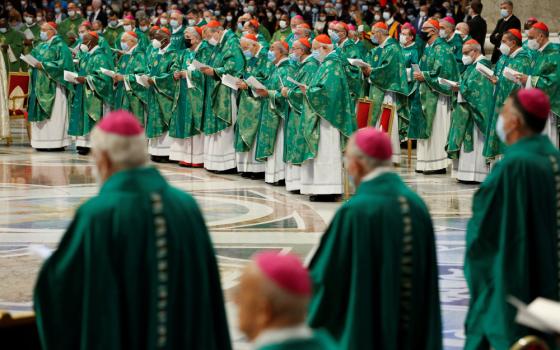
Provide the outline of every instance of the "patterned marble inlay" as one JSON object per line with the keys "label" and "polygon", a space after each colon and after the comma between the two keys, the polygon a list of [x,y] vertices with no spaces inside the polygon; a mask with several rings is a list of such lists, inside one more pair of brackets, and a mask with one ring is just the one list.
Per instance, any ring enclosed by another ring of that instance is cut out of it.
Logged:
{"label": "patterned marble inlay", "polygon": [[[227,308],[236,349],[246,349],[247,345],[243,337],[235,328],[235,308],[231,302],[230,291],[237,284],[243,268],[254,253],[266,249],[293,252],[308,260],[327,225],[340,203],[310,203],[305,196],[292,195],[281,188],[231,175],[216,175],[201,169],[189,169],[170,164],[157,165],[163,175],[175,186],[191,193],[200,205],[211,233],[220,267],[222,282],[226,297]],[[31,308],[32,289],[41,261],[28,253],[28,245],[40,243],[55,249],[77,206],[98,192],[91,160],[68,151],[64,153],[39,153],[24,147],[0,147],[0,243],[0,309],[27,310]],[[460,184],[444,175],[426,176],[417,174],[409,168],[398,168],[405,182],[421,195],[430,207],[436,232],[444,331],[445,349],[461,349],[464,341],[463,323],[468,303],[468,292],[462,270],[465,245],[465,229],[471,210],[471,198],[477,186]]]}

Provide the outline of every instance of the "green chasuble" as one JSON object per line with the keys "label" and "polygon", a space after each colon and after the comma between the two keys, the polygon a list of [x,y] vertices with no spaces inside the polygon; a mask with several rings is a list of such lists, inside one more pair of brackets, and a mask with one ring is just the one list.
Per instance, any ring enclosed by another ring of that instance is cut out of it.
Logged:
{"label": "green chasuble", "polygon": [[263,39],[264,41],[268,43],[271,39],[271,35],[267,28],[263,25],[259,25],[258,30],[258,35],[260,35]]}
{"label": "green chasuble", "polygon": [[211,49],[206,41],[202,41],[197,48],[193,48],[182,51],[179,58],[180,62],[178,69],[183,71],[187,71],[192,87],[188,87],[187,80],[183,78],[179,82],[179,87],[176,91],[176,106],[174,106],[173,115],[170,123],[169,136],[176,138],[188,138],[203,132],[203,114],[205,83],[207,77],[201,71],[188,68],[193,60],[204,61],[210,54]]}
{"label": "green chasuble", "polygon": [[282,120],[285,122],[289,113],[289,103],[281,94],[282,87],[288,86],[287,77],[293,77],[295,68],[291,63],[289,58],[282,58],[272,70],[272,73],[266,84],[269,96],[267,97],[262,109],[261,119],[257,135],[257,142],[255,159],[259,161],[264,161],[269,157],[273,155],[277,136]]}
{"label": "green chasuble", "polygon": [[342,44],[336,47],[336,50],[339,56],[347,76],[347,79],[351,96],[354,100],[363,96],[363,76],[360,68],[352,65],[348,61],[348,59],[362,59],[363,57],[361,54],[359,49],[353,41],[347,38]]}
{"label": "green chasuble", "polygon": [[149,75],[155,82],[148,90],[148,115],[146,129],[146,135],[149,139],[161,136],[169,129],[169,125],[173,112],[173,108],[177,102],[176,90],[179,85],[178,81],[174,80],[173,74],[178,70],[179,59],[179,55],[177,51],[168,46],[158,51],[149,63]]}
{"label": "green chasuble", "polygon": [[[24,54],[29,54],[33,48],[40,44],[41,43],[40,36],[40,26],[36,23],[35,23],[31,25],[25,25],[22,29],[22,33],[29,29],[33,35],[33,40],[32,45],[25,45],[23,49]],[[24,62],[21,62],[22,66],[26,66]]]}
{"label": "green chasuble", "polygon": [[309,307],[309,323],[311,327],[328,330],[338,343],[340,349],[386,350],[390,349],[411,350],[421,349],[442,350],[441,320],[439,298],[437,261],[434,232],[428,208],[419,196],[406,186],[396,173],[381,171],[378,176],[364,182],[359,186],[354,196],[339,209],[321,240],[319,247],[310,264],[314,294]]}
{"label": "green chasuble", "polygon": [[350,95],[346,75],[337,52],[332,50],[323,60],[307,87],[304,105],[304,112],[303,133],[308,147],[307,152],[304,156],[305,159],[315,158],[318,150],[320,118],[322,118],[339,131],[341,138],[341,146],[345,147],[346,141],[357,128],[355,113],[355,105],[353,100]]}
{"label": "green chasuble", "polygon": [[492,115],[494,103],[493,98],[493,91],[494,87],[490,80],[475,69],[478,62],[491,70],[491,62],[484,57],[468,65],[462,76],[460,83],[460,94],[463,99],[458,99],[454,103],[451,119],[451,125],[448,137],[447,152],[450,159],[458,159],[461,146],[464,145],[464,152],[469,152],[473,151],[473,135],[475,126],[484,134],[487,129],[487,124]]}
{"label": "green chasuble", "polygon": [[13,54],[12,58],[14,61],[12,62],[8,53],[8,49],[2,49],[2,53],[4,61],[6,68],[6,72],[15,72],[20,71],[24,63],[19,58],[23,51],[24,45],[25,35],[21,32],[9,27],[6,33],[0,33],[0,45],[9,45]]}
{"label": "green chasuble", "polygon": [[409,89],[406,72],[405,58],[400,45],[394,38],[388,38],[383,44],[378,47],[381,53],[377,60],[369,63],[372,69],[369,79],[370,84],[369,93],[369,97],[373,103],[373,112],[371,125],[375,126],[381,114],[385,94],[391,92],[396,94],[397,101],[395,101],[399,117],[398,122],[400,140],[405,140],[408,127],[408,121],[406,113],[400,113],[406,111],[406,99],[409,94]]}
{"label": "green chasuble", "polygon": [[183,50],[185,49],[185,45],[184,32],[185,28],[186,27],[183,26],[179,27],[175,30],[171,30],[170,44],[168,45],[172,48],[178,51]]}
{"label": "green chasuble", "polygon": [[513,90],[521,88],[521,84],[514,83],[503,76],[503,70],[507,67],[525,74],[529,74],[531,69],[531,59],[528,52],[524,49],[520,49],[509,56],[501,55],[496,65],[494,72],[498,80],[494,90],[493,99],[493,112],[490,119],[487,124],[487,128],[485,134],[485,142],[483,151],[483,155],[488,158],[493,158],[504,153],[505,146],[499,138],[496,132],[496,124],[500,113],[507,98]]}
{"label": "green chasuble", "polygon": [[402,51],[405,61],[405,66],[407,70],[407,78],[409,90],[410,95],[406,97],[406,103],[405,108],[401,108],[399,112],[403,114],[405,119],[410,120],[410,116],[416,113],[422,113],[421,108],[421,103],[419,91],[417,82],[413,78],[413,73],[412,64],[419,64],[420,58],[420,53],[416,42],[413,42],[410,46],[406,47],[402,47]]}
{"label": "green chasuble", "polygon": [[279,29],[274,33],[270,42],[275,43],[273,42],[280,41],[285,41],[292,32],[290,26],[288,26],[284,29]]}
{"label": "green chasuble", "polygon": [[314,331],[312,337],[308,338],[296,338],[277,343],[260,346],[254,350],[334,350],[339,349],[336,344],[333,340],[331,336],[327,333],[323,331]]}
{"label": "green chasuble", "polygon": [[42,267],[35,287],[34,300],[38,329],[43,349],[74,350],[102,349],[106,350],[129,349],[188,349],[231,350],[218,267],[211,241],[199,207],[191,196],[169,185],[155,168],[145,167],[114,173],[103,185],[99,193],[79,207],[58,248]]}
{"label": "green chasuble", "polygon": [[[145,51],[145,54],[146,53],[150,52],[148,51],[153,48],[149,40],[147,35],[138,28],[135,28],[134,31],[137,35],[139,49]],[[119,45],[118,49],[120,49],[120,44],[121,38],[124,33],[124,31],[119,34],[119,35],[115,43],[115,45]]]}
{"label": "green chasuble", "polygon": [[452,36],[448,41],[447,39],[447,44],[450,45],[455,57],[456,62],[460,72],[464,72],[467,67],[462,63],[462,56],[463,40],[459,34],[455,33],[454,32]]}
{"label": "green chasuble", "polygon": [[[268,100],[253,93],[250,87],[246,90],[240,90],[237,120],[235,126],[235,152],[246,152],[250,151],[255,141],[259,127],[263,106]],[[248,59],[246,69],[243,75],[243,79],[247,79],[252,76],[256,78],[259,82],[266,83],[270,75],[275,68],[274,64],[268,59],[267,51],[262,47],[255,57]]]}
{"label": "green chasuble", "polygon": [[145,122],[144,119],[146,115],[148,99],[148,90],[137,82],[135,76],[149,73],[148,72],[147,62],[145,53],[137,46],[127,53],[121,55],[116,67],[117,72],[123,76],[124,81],[119,81],[116,87],[114,101],[114,108],[127,110],[134,114],[143,126]]}
{"label": "green chasuble", "polygon": [[543,90],[550,98],[551,110],[556,116],[560,116],[560,47],[557,45],[549,42],[547,46],[542,51],[538,51],[533,62],[533,66],[530,74],[531,78],[531,86]]}
{"label": "green chasuble", "polygon": [[74,16],[74,18],[69,17],[62,21],[58,27],[58,34],[62,36],[67,44],[69,44],[69,41],[66,34],[70,32],[78,33],[78,29],[79,27],[85,20],[80,14]]}
{"label": "green chasuble", "polygon": [[113,64],[112,57],[108,55],[97,45],[92,51],[83,54],[80,59],[78,73],[82,77],[86,77],[86,82],[75,86],[70,112],[70,117],[68,130],[68,134],[72,136],[84,136],[90,133],[96,122],[98,122],[104,114],[104,105],[112,106],[113,100],[113,82],[112,78],[100,72],[100,68],[105,68],[110,70],[114,69]]}
{"label": "green chasuble", "polygon": [[408,134],[410,139],[428,139],[431,135],[433,122],[436,112],[439,94],[452,97],[452,92],[450,87],[438,83],[438,78],[442,78],[456,82],[459,82],[460,77],[458,68],[450,46],[442,38],[438,38],[430,45],[426,45],[423,55],[420,62],[420,68],[426,81],[419,83],[419,88],[422,112],[418,114],[411,114]]}
{"label": "green chasuble", "polygon": [[232,103],[236,103],[235,91],[226,86],[221,83],[221,75],[228,74],[237,77],[241,77],[245,68],[245,59],[239,45],[239,40],[231,30],[225,30],[220,42],[213,51],[208,64],[214,69],[214,76],[207,80],[207,88],[205,98],[204,133],[207,135],[213,134],[223,130],[232,125]]}
{"label": "green chasuble", "polygon": [[[309,154],[308,146],[303,132],[303,128],[305,124],[304,95],[298,87],[289,82],[290,89],[287,96],[290,107],[289,114],[285,124],[285,148],[284,161],[287,163],[300,165],[305,161],[305,156]],[[298,66],[294,81],[295,80],[304,84],[309,85],[319,67],[319,62],[310,55]]]}
{"label": "green chasuble", "polygon": [[[535,332],[514,322],[518,310],[507,302],[510,295],[530,304],[537,296],[559,301],[559,271],[558,228],[557,219],[560,214],[557,195],[560,184],[560,153],[545,134],[524,138],[506,148],[503,159],[497,163],[474,196],[472,207],[473,215],[467,227],[467,241],[464,272],[470,293],[470,303],[465,326],[466,339],[465,350],[489,349],[489,344],[496,350],[507,350],[520,338]],[[551,349],[556,349],[551,338],[546,338]]]}
{"label": "green chasuble", "polygon": [[71,53],[68,47],[59,35],[55,35],[51,40],[42,43],[32,50],[31,54],[41,62],[43,66],[43,71],[32,67],[31,78],[31,83],[28,112],[28,120],[31,122],[38,122],[46,120],[50,118],[55,98],[57,85],[61,85],[69,92],[73,91],[72,85],[64,80],[64,70],[75,71]]}
{"label": "green chasuble", "polygon": [[108,25],[106,29],[103,32],[103,36],[107,42],[110,47],[116,49],[121,49],[120,44],[120,40],[118,40],[121,36],[124,31],[122,27],[122,26],[119,25],[114,27],[110,25]]}

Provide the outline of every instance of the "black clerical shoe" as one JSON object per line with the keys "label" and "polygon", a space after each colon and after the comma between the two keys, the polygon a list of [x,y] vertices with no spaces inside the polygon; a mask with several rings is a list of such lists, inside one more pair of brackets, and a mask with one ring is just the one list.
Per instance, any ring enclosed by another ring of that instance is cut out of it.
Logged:
{"label": "black clerical shoe", "polygon": [[335,194],[327,194],[325,195],[311,195],[310,198],[309,198],[311,202],[334,202],[338,200],[340,196]]}
{"label": "black clerical shoe", "polygon": [[288,191],[292,194],[298,195],[302,194],[300,192],[300,190],[290,190],[292,191]]}
{"label": "black clerical shoe", "polygon": [[169,157],[167,156],[158,156],[152,155],[150,160],[156,163],[168,163],[169,161]]}
{"label": "black clerical shoe", "polygon": [[77,146],[77,153],[80,155],[88,155],[90,152],[90,148],[88,147]]}
{"label": "black clerical shoe", "polygon": [[256,173],[251,173],[251,179],[254,180],[263,180],[265,177],[265,173],[263,172],[260,172]]}
{"label": "black clerical shoe", "polygon": [[273,186],[277,186],[277,187],[281,186],[285,186],[285,180],[280,180],[278,181],[273,183],[269,183]]}
{"label": "black clerical shoe", "polygon": [[446,174],[446,170],[445,168],[443,169],[436,170],[430,171],[424,171],[424,175],[433,175],[442,174]]}
{"label": "black clerical shoe", "polygon": [[239,172],[239,175],[243,178],[250,179],[251,177],[251,173],[247,172]]}
{"label": "black clerical shoe", "polygon": [[60,147],[62,148],[37,148],[34,150],[41,152],[61,152],[65,151],[65,147]]}
{"label": "black clerical shoe", "polygon": [[224,175],[233,174],[233,175],[238,174],[237,168],[231,168],[233,169],[229,169],[221,171],[218,171],[215,173]]}

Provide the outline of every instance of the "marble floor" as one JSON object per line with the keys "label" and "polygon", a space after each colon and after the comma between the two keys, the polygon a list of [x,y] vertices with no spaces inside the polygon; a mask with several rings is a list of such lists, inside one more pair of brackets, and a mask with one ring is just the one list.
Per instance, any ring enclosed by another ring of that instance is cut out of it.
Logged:
{"label": "marble floor", "polygon": [[[310,203],[305,196],[293,195],[280,188],[267,185],[260,181],[247,180],[233,175],[215,175],[200,169],[187,169],[172,165],[157,166],[172,184],[193,194],[202,208],[218,255],[223,286],[226,292],[228,313],[231,320],[233,337],[238,350],[248,348],[242,337],[235,329],[235,311],[229,300],[229,290],[236,285],[242,268],[252,254],[264,248],[295,252],[305,259],[309,258],[323,231],[340,203]],[[69,151],[62,153],[38,153],[25,146],[2,147],[0,149],[0,293],[0,308],[14,311],[30,309],[33,284],[41,262],[40,258],[30,255],[28,247],[33,244],[44,244],[54,249],[78,205],[98,191],[89,158]],[[460,184],[444,175],[423,176],[415,173],[408,167],[400,167],[399,171],[407,183],[423,197],[429,206],[436,227],[442,305],[444,321],[444,343],[446,349],[461,349],[463,342],[463,323],[468,303],[468,291],[463,277],[462,266],[465,244],[465,227],[470,214],[471,197],[478,186]]]}

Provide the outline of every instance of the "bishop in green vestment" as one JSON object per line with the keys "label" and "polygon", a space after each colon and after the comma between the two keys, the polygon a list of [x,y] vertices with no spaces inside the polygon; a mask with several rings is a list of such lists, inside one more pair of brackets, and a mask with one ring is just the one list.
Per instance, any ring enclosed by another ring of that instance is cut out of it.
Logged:
{"label": "bishop in green vestment", "polygon": [[[420,61],[420,51],[418,45],[415,40],[416,36],[416,29],[409,23],[402,26],[400,37],[400,42],[405,62],[406,71],[406,75],[408,83],[409,91],[404,108],[401,108],[401,113],[408,122],[410,119],[411,115],[422,113],[420,96],[418,86],[419,85],[413,78],[413,72],[412,65],[418,65]],[[408,125],[405,133],[408,137]]]}
{"label": "bishop in green vestment", "polygon": [[123,53],[117,63],[116,70],[117,75],[114,78],[116,85],[114,100],[114,109],[122,109],[130,111],[138,120],[144,127],[147,116],[148,102],[148,89],[136,81],[136,75],[148,74],[147,59],[147,55],[140,48],[138,42],[138,38],[135,32],[127,32],[121,36],[121,41],[119,45],[123,51]]}
{"label": "bishop in green vestment", "polygon": [[202,29],[198,27],[186,27],[184,34],[184,45],[188,48],[180,53],[178,70],[174,74],[174,78],[179,80],[179,87],[176,91],[176,104],[173,108],[173,115],[170,123],[169,134],[173,139],[170,152],[170,159],[178,161],[181,166],[196,167],[202,167],[204,162],[204,151],[203,116],[204,98],[206,75],[192,67],[193,60],[204,61],[211,55],[211,49],[207,42],[201,40]]}
{"label": "bishop in green vestment", "polygon": [[363,76],[361,71],[358,67],[351,65],[348,61],[348,59],[361,59],[362,57],[359,49],[353,41],[348,36],[348,27],[344,22],[339,22],[333,26],[333,30],[331,33],[331,39],[333,35],[338,40],[333,40],[337,45],[336,49],[347,76],[347,79],[351,95],[354,100],[363,96]]}
{"label": "bishop in green vestment", "polygon": [[273,61],[275,66],[269,78],[266,83],[267,90],[257,90],[257,94],[267,98],[262,110],[261,121],[259,127],[257,136],[256,159],[260,161],[266,161],[265,182],[278,185],[284,182],[285,178],[284,149],[284,125],[289,112],[289,105],[287,101],[280,91],[287,83],[287,77],[293,76],[294,67],[288,57],[289,47],[286,42],[276,42],[271,45],[269,53],[269,58]]}
{"label": "bishop in green vestment", "polygon": [[313,42],[312,47],[321,64],[308,85],[303,85],[299,87],[305,95],[304,110],[305,115],[302,129],[308,148],[301,171],[301,194],[311,194],[311,200],[318,200],[333,201],[337,195],[342,193],[342,152],[345,146],[347,138],[356,130],[355,106],[350,94],[346,75],[338,54],[334,49],[332,42],[327,35],[318,35]]}
{"label": "bishop in green vestment", "polygon": [[[237,162],[237,170],[242,173],[242,176],[254,178],[261,177],[265,170],[265,164],[256,160],[257,136],[262,116],[268,100],[260,96],[253,91],[245,81],[238,82],[239,94],[238,117],[235,126],[235,147]],[[240,39],[240,45],[246,59],[246,69],[243,75],[243,79],[246,80],[252,77],[263,83],[267,81],[275,68],[273,62],[268,59],[268,52],[258,41],[257,37],[253,34],[247,34]]]}
{"label": "bishop in green vestment", "polygon": [[120,45],[120,41],[118,40],[121,36],[124,31],[121,24],[119,24],[117,14],[112,14],[109,18],[108,26],[104,29],[103,34],[104,37],[110,47],[116,49],[121,49],[119,45]]}
{"label": "bishop in green vestment", "polygon": [[[308,147],[303,131],[303,126],[305,121],[304,96],[302,92],[296,84],[292,83],[288,83],[281,91],[282,95],[287,98],[290,107],[288,117],[285,123],[285,143],[284,160],[286,163],[286,190],[291,191],[299,191],[301,186],[301,165],[305,160],[305,155],[309,154]],[[320,66],[316,58],[311,55],[311,43],[306,39],[299,39],[292,44],[293,55],[298,59],[294,80],[308,86]]]}
{"label": "bishop in green vestment", "polygon": [[174,78],[173,73],[178,70],[178,52],[169,46],[170,42],[170,32],[166,27],[157,31],[154,35],[153,46],[157,51],[148,64],[149,77],[148,82],[150,86],[148,90],[148,114],[146,126],[146,135],[149,139],[149,146],[148,150],[154,161],[165,161],[169,156],[171,141],[168,135],[169,127],[173,112],[173,108],[176,104],[178,83]]}
{"label": "bishop in green vestment", "polygon": [[195,200],[188,194],[169,185],[159,171],[147,164],[148,158],[143,130],[135,117],[123,110],[105,116],[92,133],[92,151],[101,184],[100,192],[78,208],[57,249],[45,262],[39,274],[34,290],[34,307],[37,318],[37,325],[43,349],[73,350],[78,349],[192,349],[229,350],[231,347],[218,268],[214,250],[201,212]]}
{"label": "bishop in green vestment", "polygon": [[73,89],[70,83],[64,81],[64,70],[73,71],[74,67],[71,53],[61,37],[57,35],[56,24],[52,22],[42,24],[41,35],[43,42],[31,51],[31,55],[35,57],[40,63],[37,67],[32,69],[28,110],[28,119],[31,124],[31,147],[41,149],[59,149],[69,145],[70,141],[67,134],[69,109],[69,102]]}
{"label": "bishop in green vestment", "polygon": [[[21,28],[25,38],[24,43],[23,54],[29,54],[33,48],[41,43],[40,36],[40,25],[36,21],[34,14],[25,11],[23,15],[24,16],[25,26]],[[23,61],[21,63],[24,67],[28,68]]]}
{"label": "bishop in green vestment", "polygon": [[494,70],[494,77],[492,81],[495,85],[493,96],[493,112],[491,118],[487,124],[487,129],[485,133],[485,143],[483,153],[485,157],[492,159],[499,155],[503,154],[505,146],[500,140],[496,132],[496,124],[500,113],[507,98],[513,90],[521,88],[521,83],[518,81],[514,82],[503,75],[503,71],[508,67],[513,70],[526,74],[530,73],[532,62],[528,52],[521,47],[521,34],[518,30],[516,33],[508,31],[502,35],[502,43],[500,47],[502,54],[499,59]]}
{"label": "bishop in green vestment", "polygon": [[183,25],[183,16],[181,12],[175,9],[170,15],[170,26],[171,30],[170,47],[178,51],[185,49],[185,41],[184,36],[185,28]]}
{"label": "bishop in green vestment", "polygon": [[541,22],[533,24],[528,35],[529,45],[532,50],[537,52],[533,58],[533,65],[529,76],[524,74],[520,76],[521,82],[527,87],[533,87],[541,89],[550,97],[551,103],[551,114],[549,118],[549,122],[545,128],[545,133],[550,137],[553,144],[558,147],[559,143],[558,129],[560,125],[558,118],[560,117],[560,47],[556,44],[549,42],[549,31],[547,26]]}
{"label": "bishop in green vestment", "polygon": [[406,111],[406,103],[409,92],[404,55],[403,55],[401,47],[397,41],[389,36],[389,31],[377,23],[372,29],[371,35],[380,43],[377,50],[381,53],[374,62],[368,62],[371,66],[362,69],[370,84],[369,91],[369,97],[373,105],[372,119],[370,125],[381,128],[381,115],[385,105],[394,108],[393,119],[389,132],[394,152],[392,159],[393,163],[400,164],[401,160],[400,143],[407,137],[408,122],[406,113],[400,113]]}
{"label": "bishop in green vestment", "polygon": [[69,32],[73,32],[77,34],[79,26],[86,20],[81,16],[79,9],[75,3],[69,3],[67,9],[68,17],[61,22],[58,29],[59,34],[65,39],[67,44],[69,44],[66,34]]}
{"label": "bishop in green vestment", "polygon": [[408,134],[409,138],[419,140],[417,144],[417,159],[416,170],[427,174],[444,173],[449,164],[447,153],[445,149],[450,123],[453,92],[449,86],[440,83],[439,78],[446,79],[455,82],[459,81],[459,71],[452,51],[445,41],[438,34],[439,23],[435,20],[429,20],[424,23],[420,36],[427,42],[418,70],[413,73],[414,79],[418,81],[422,112],[418,114],[411,114]]}
{"label": "bishop in green vestment", "polygon": [[462,61],[462,54],[463,40],[459,34],[455,30],[455,20],[451,17],[446,17],[439,21],[441,28],[440,33],[445,34],[445,36],[442,36],[450,47],[455,57],[456,62],[458,66],[460,73],[464,72],[466,68]]}
{"label": "bishop in green vestment", "polygon": [[355,195],[340,207],[323,236],[309,267],[313,283],[313,296],[309,309],[308,323],[313,328],[327,330],[337,341],[339,349],[349,350],[356,349],[382,350],[391,349],[426,349],[435,350],[442,349],[441,319],[439,299],[437,262],[434,229],[427,206],[417,194],[413,192],[391,168],[391,141],[386,134],[372,127],[359,129],[350,140],[346,152],[347,168],[357,187]]}
{"label": "bishop in green vestment", "polygon": [[25,35],[21,32],[8,26],[6,19],[0,19],[0,46],[7,72],[17,72],[21,70],[22,62],[19,58],[23,51],[24,47]]}
{"label": "bishop in green vestment", "polygon": [[[547,121],[550,105],[548,97],[539,89],[523,89],[513,93],[506,101],[497,126],[497,131],[503,141],[508,144],[502,160],[498,162],[473,198],[472,217],[468,225],[464,272],[470,293],[470,303],[465,325],[466,350],[483,349],[507,350],[520,338],[536,332],[515,323],[517,309],[507,301],[512,296],[528,304],[538,297],[560,301],[559,236],[560,209],[558,196],[560,185],[560,153],[547,136],[541,134]],[[556,349],[553,337],[544,337],[551,349]]]}
{"label": "bishop in green vestment", "polygon": [[113,80],[108,76],[100,72],[101,68],[111,70],[114,68],[112,58],[103,51],[98,44],[99,40],[99,35],[95,32],[88,32],[83,38],[83,42],[82,47],[89,51],[82,51],[78,66],[78,83],[75,88],[72,101],[68,131],[69,135],[77,137],[76,144],[80,153],[80,147],[90,147],[89,135],[95,124],[101,119],[103,115],[109,111],[113,103]]}
{"label": "bishop in green vestment", "polygon": [[482,182],[488,173],[489,168],[483,155],[484,137],[487,128],[487,124],[493,112],[493,86],[490,80],[475,68],[479,64],[491,69],[491,62],[482,54],[480,45],[475,39],[465,43],[462,49],[467,67],[463,74],[458,88],[459,96],[455,102],[451,116],[452,120],[447,143],[447,152],[450,159],[458,159],[457,169],[454,175],[459,181]]}
{"label": "bishop in green vestment", "polygon": [[266,251],[259,253],[252,257],[250,264],[244,269],[234,300],[238,308],[238,323],[240,329],[252,343],[252,349],[259,350],[330,350],[339,349],[331,337],[324,331],[314,331],[305,324],[305,319],[312,290],[309,272],[303,265],[299,257],[291,254],[280,254],[276,252]]}
{"label": "bishop in green vestment", "polygon": [[237,114],[236,91],[221,83],[222,77],[227,74],[238,78],[242,76],[246,64],[244,56],[239,46],[239,41],[235,34],[229,29],[224,30],[220,22],[212,21],[206,25],[203,33],[210,45],[215,47],[208,62],[209,68],[202,68],[201,71],[208,76],[205,95],[204,121],[205,145],[205,168],[212,171],[235,171],[236,165],[234,142],[235,138],[234,130]]}

